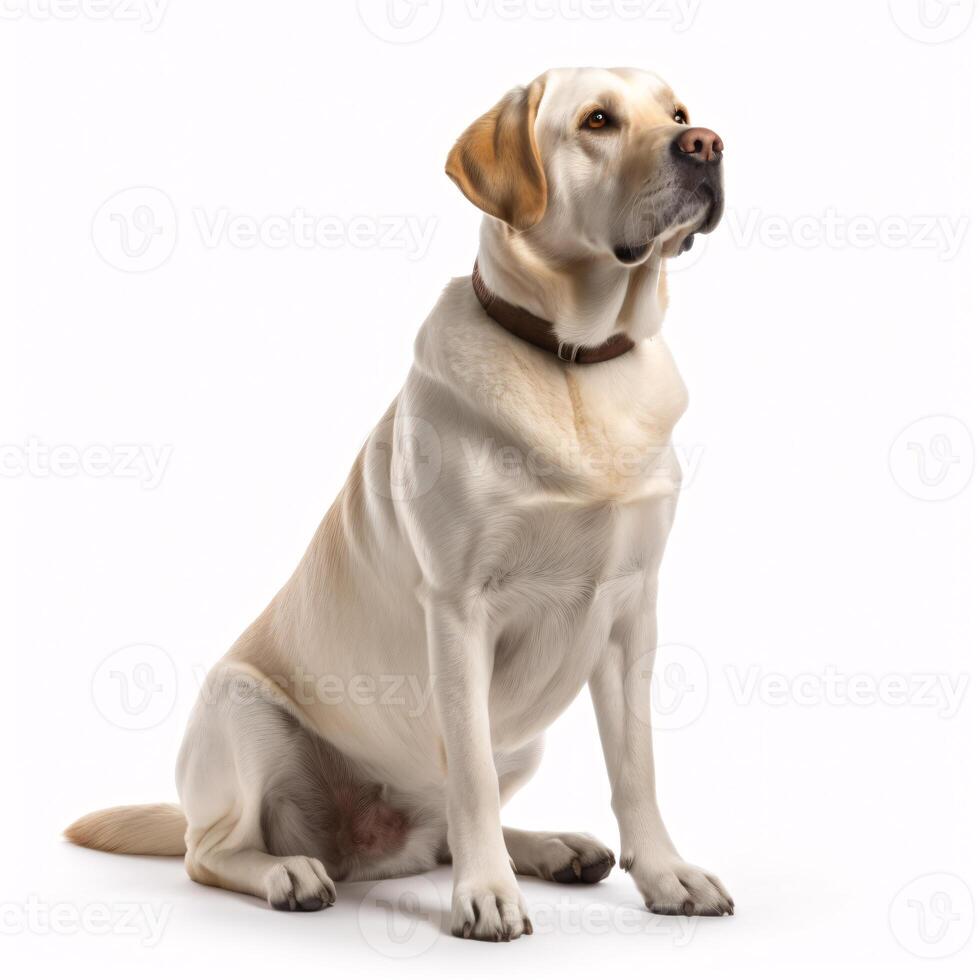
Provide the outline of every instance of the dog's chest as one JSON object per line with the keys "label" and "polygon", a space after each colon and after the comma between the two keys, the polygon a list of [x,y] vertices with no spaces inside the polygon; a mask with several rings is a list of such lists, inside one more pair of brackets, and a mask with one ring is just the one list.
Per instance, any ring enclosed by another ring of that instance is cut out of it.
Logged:
{"label": "dog's chest", "polygon": [[[638,391],[633,397],[608,385],[588,388],[592,377],[569,373],[560,380],[569,390],[563,404],[545,389],[529,396],[539,398],[502,437],[511,444],[498,452],[494,463],[469,471],[458,483],[467,501],[479,500],[471,532],[480,546],[465,552],[473,563],[464,578],[475,582],[492,610],[494,622],[531,616],[536,623],[576,624],[579,629],[615,618],[643,590],[645,581],[656,572],[671,521],[682,474],[669,440],[677,406],[649,391]],[[478,423],[461,440],[472,447],[482,440],[493,449],[502,439]]]}
{"label": "dog's chest", "polygon": [[[411,503],[412,518],[428,531],[423,556],[441,590],[478,609],[496,641],[491,699],[495,738],[518,739],[549,724],[579,692],[617,632],[624,632],[654,601],[657,572],[672,519],[681,474],[669,439],[686,405],[686,389],[661,338],[645,341],[623,359],[582,368],[549,363],[536,352],[512,345],[493,358],[475,358],[461,337],[440,346],[446,357],[425,363],[408,385],[405,415],[443,420],[439,491]],[[459,515],[458,527],[446,521],[446,513]]]}
{"label": "dog's chest", "polygon": [[572,702],[616,637],[654,604],[657,572],[673,510],[673,497],[661,496],[621,503],[597,503],[586,506],[535,506],[513,524],[513,535],[503,548],[500,561],[489,564],[481,589],[497,632],[491,700],[495,736],[500,744],[513,737],[516,743],[547,726]]}

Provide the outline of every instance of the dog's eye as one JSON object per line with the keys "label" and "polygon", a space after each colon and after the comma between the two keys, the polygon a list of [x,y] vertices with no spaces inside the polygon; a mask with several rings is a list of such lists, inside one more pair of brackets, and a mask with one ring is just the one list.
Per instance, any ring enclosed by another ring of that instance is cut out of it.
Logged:
{"label": "dog's eye", "polygon": [[673,117],[675,122],[682,125],[687,125],[689,120],[687,111],[682,108],[677,108]]}
{"label": "dog's eye", "polygon": [[585,124],[588,128],[595,130],[604,128],[611,124],[611,119],[609,115],[605,110],[598,109],[591,112],[586,119]]}

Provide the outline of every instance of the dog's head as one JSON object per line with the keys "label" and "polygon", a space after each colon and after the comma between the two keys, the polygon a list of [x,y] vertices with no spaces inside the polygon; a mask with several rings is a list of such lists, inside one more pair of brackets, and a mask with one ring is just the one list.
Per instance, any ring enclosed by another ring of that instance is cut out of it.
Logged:
{"label": "dog's head", "polygon": [[710,232],[719,222],[723,208],[722,141],[712,130],[692,126],[687,108],[657,75],[636,69],[556,69],[545,73],[526,87],[514,89],[463,133],[448,156],[446,171],[471,202],[493,217],[521,232],[539,249],[558,261],[603,260],[628,266],[641,264],[655,254],[669,256],[689,248],[694,234]]}

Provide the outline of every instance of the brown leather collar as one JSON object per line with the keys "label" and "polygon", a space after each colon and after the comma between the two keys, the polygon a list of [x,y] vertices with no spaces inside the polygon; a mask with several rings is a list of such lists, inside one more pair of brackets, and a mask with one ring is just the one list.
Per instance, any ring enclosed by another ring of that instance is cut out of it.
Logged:
{"label": "brown leather collar", "polygon": [[508,332],[533,345],[556,356],[565,363],[591,364],[610,360],[629,352],[635,346],[633,341],[623,333],[614,334],[601,345],[594,347],[577,347],[559,342],[555,334],[551,323],[493,294],[482,277],[477,263],[473,266],[472,283],[477,297],[487,314]]}

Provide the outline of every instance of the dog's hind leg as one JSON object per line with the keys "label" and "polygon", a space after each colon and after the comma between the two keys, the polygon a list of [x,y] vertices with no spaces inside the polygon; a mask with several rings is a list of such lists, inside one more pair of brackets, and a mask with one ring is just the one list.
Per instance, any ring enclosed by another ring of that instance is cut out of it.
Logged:
{"label": "dog's hind leg", "polygon": [[[316,911],[334,905],[337,890],[319,859],[302,856],[273,856],[256,849],[237,850],[213,850],[199,855],[190,876],[199,882],[264,898],[273,909],[285,911]],[[192,867],[188,857],[188,869]]]}
{"label": "dog's hind leg", "polygon": [[302,730],[285,695],[277,687],[245,668],[221,665],[213,671],[192,717],[178,760],[177,778],[182,807],[188,822],[185,864],[190,877],[198,882],[264,898],[274,909],[314,911],[334,904],[336,892],[318,849],[323,846],[310,836],[306,852],[282,856],[270,853],[264,826],[264,807],[268,790],[291,764],[301,764],[310,735]]}

